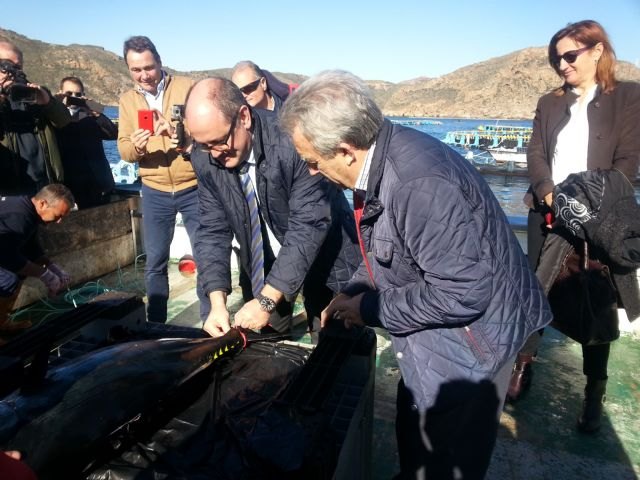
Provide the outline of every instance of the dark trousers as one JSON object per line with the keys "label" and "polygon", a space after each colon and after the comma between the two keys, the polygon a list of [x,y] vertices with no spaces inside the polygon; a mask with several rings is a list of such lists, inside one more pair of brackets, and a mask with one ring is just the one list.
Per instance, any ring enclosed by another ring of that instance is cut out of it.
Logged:
{"label": "dark trousers", "polygon": [[[169,287],[167,270],[170,252],[170,245],[173,238],[177,213],[181,214],[193,249],[196,229],[199,223],[198,216],[198,196],[196,187],[190,188],[174,193],[156,190],[142,184],[142,198],[144,241],[146,255],[145,278],[145,284],[148,301],[147,310],[147,319],[151,322],[165,323],[167,318],[167,303],[169,295]],[[198,290],[199,298],[203,297]]]}
{"label": "dark trousers", "polygon": [[493,381],[485,380],[477,383],[463,380],[453,381],[441,385],[435,404],[425,412],[419,412],[414,406],[414,400],[410,391],[406,388],[402,379],[398,383],[397,398],[396,432],[401,472],[395,479],[433,480],[462,478],[467,480],[484,478],[490,462],[496,438],[510,371],[513,363],[511,358],[500,370]]}

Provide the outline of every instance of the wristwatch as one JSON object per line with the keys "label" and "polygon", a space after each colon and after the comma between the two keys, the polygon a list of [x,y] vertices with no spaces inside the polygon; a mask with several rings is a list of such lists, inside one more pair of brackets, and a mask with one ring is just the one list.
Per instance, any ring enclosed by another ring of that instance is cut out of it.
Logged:
{"label": "wristwatch", "polygon": [[270,314],[276,309],[276,302],[272,299],[268,297],[261,294],[257,294],[256,297],[262,310]]}

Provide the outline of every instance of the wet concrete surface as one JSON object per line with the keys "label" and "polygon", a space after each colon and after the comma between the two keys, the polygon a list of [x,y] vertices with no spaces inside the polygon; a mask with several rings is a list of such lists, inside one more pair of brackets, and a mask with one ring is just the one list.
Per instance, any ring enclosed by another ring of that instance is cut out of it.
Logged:
{"label": "wet concrete surface", "polygon": [[[584,381],[580,346],[549,327],[546,332],[534,369],[533,383],[529,391],[515,404],[506,405],[501,419],[498,437],[491,464],[486,478],[491,480],[560,479],[572,480],[595,479],[636,479],[640,473],[640,421],[638,417],[640,394],[640,375],[637,369],[640,359],[640,339],[624,336],[613,344],[609,366],[609,378],[603,425],[597,435],[580,434],[575,427],[582,405]],[[397,470],[394,430],[395,406],[395,391],[399,376],[391,348],[380,348],[380,337],[384,338],[387,333],[379,332],[379,337],[374,418],[373,456],[375,479],[390,479]]]}
{"label": "wet concrete surface", "polygon": [[[516,404],[506,406],[501,419],[497,443],[487,476],[489,480],[508,479],[564,479],[568,480],[599,479],[634,479],[640,477],[640,424],[638,404],[640,400],[640,338],[624,335],[612,344],[604,421],[600,432],[594,435],[585,435],[577,432],[575,424],[581,408],[584,380],[580,346],[550,327],[545,333],[535,366],[532,387]],[[398,471],[395,435],[395,397],[399,373],[387,332],[376,330],[378,343],[377,348],[372,449],[373,480],[391,479]],[[170,324],[202,327],[195,289],[195,277],[186,278],[180,275],[173,263],[169,268],[171,289],[168,311]],[[101,279],[104,285],[116,288],[123,277],[127,279],[126,285],[143,285],[141,268],[128,267],[122,271]],[[228,308],[234,313],[243,303],[237,288],[228,298]],[[311,343],[310,335],[302,333],[298,340],[304,343]]]}

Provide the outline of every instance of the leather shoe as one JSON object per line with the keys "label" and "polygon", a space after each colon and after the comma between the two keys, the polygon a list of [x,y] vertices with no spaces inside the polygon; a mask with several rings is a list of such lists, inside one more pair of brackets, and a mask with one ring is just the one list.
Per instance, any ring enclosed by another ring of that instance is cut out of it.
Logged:
{"label": "leather shoe", "polygon": [[532,379],[533,373],[532,369],[533,355],[527,354],[518,354],[517,359],[514,365],[509,384],[506,397],[507,401],[512,403],[518,400],[526,390],[530,387]]}

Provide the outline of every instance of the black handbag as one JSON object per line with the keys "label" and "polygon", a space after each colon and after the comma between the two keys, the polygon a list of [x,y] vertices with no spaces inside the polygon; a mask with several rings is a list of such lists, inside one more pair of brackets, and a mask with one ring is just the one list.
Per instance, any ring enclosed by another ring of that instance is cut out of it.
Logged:
{"label": "black handbag", "polygon": [[589,258],[589,251],[587,242],[583,241],[583,252],[579,252],[572,248],[570,252],[563,260],[561,269],[548,295],[549,301],[554,317],[551,325],[569,337],[583,345],[594,345],[608,343],[619,338],[619,331],[616,289],[611,279],[609,268],[597,260]]}

